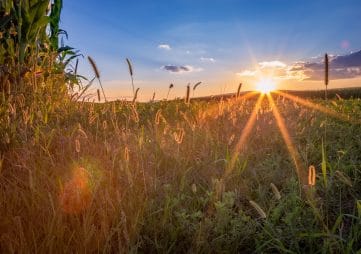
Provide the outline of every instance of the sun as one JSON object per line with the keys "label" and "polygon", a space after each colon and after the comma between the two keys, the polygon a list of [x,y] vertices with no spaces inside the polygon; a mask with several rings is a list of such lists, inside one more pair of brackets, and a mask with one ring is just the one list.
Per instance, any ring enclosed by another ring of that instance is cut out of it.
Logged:
{"label": "sun", "polygon": [[256,90],[263,94],[268,94],[276,89],[276,85],[274,81],[272,79],[268,78],[263,78],[258,81],[256,85]]}

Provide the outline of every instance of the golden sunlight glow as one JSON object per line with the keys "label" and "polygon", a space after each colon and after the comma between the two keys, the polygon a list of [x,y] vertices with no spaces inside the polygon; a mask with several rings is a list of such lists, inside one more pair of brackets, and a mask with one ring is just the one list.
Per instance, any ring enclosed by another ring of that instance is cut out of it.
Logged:
{"label": "golden sunlight glow", "polygon": [[355,124],[361,124],[361,122],[359,119],[355,119],[350,116],[336,111],[323,106],[318,104],[312,103],[312,102],[290,94],[279,91],[276,92],[276,93],[290,100],[312,109],[314,109],[331,116],[337,119]]}
{"label": "golden sunlight glow", "polygon": [[307,176],[303,166],[302,163],[301,157],[298,152],[292,141],[291,137],[287,129],[284,118],[281,115],[272,97],[272,95],[268,94],[267,93],[267,97],[269,102],[272,109],[272,112],[276,120],[276,122],[281,133],[283,140],[284,140],[288,150],[294,163],[296,168],[296,172],[299,180],[302,185],[306,185],[307,183]]}
{"label": "golden sunlight glow", "polygon": [[258,99],[248,120],[244,128],[237,144],[236,145],[231,158],[229,165],[224,174],[226,177],[230,174],[233,169],[237,159],[239,155],[243,150],[246,143],[255,123],[257,119],[257,115],[261,107],[262,102],[264,98],[264,94],[261,94]]}
{"label": "golden sunlight glow", "polygon": [[263,94],[268,94],[272,91],[275,90],[276,86],[275,82],[270,78],[263,78],[258,81],[256,85],[256,90],[262,93]]}

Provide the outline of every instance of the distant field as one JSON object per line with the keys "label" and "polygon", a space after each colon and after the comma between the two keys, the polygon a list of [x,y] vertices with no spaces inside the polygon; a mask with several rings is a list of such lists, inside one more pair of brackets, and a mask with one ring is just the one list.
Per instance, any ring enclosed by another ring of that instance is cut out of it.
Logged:
{"label": "distant field", "polygon": [[[361,98],[361,87],[354,87],[352,88],[329,89],[328,92],[328,98],[332,99],[337,97],[337,95],[344,99],[357,98]],[[311,90],[307,91],[287,90],[282,90],[283,92],[287,92],[287,93],[305,98],[321,99],[325,97],[325,91],[323,90]],[[209,100],[214,99],[216,100],[220,98],[229,98],[235,96],[235,93],[231,93],[229,94],[219,95],[200,97],[195,99],[205,100]],[[247,92],[243,92],[240,94],[244,94]]]}

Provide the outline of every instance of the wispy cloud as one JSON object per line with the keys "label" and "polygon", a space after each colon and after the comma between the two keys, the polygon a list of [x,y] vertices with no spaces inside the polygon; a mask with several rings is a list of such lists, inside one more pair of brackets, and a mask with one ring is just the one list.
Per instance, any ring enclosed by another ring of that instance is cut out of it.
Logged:
{"label": "wispy cloud", "polygon": [[260,68],[285,68],[287,65],[284,63],[280,61],[276,60],[277,61],[268,61],[260,62],[259,64]]}
{"label": "wispy cloud", "polygon": [[158,49],[167,50],[168,51],[172,49],[170,45],[168,44],[160,44],[159,46],[158,44]]}
{"label": "wispy cloud", "polygon": [[[271,76],[277,79],[294,80],[322,80],[324,77],[324,63],[322,57],[317,57],[308,62],[296,62],[289,64],[276,60],[274,61],[260,62],[256,68],[252,70],[244,70],[236,74],[242,77],[254,77]],[[330,62],[329,66],[330,70],[330,78],[335,80],[338,79],[347,79],[361,76],[361,50],[356,52],[341,56],[330,55]]]}
{"label": "wispy cloud", "polygon": [[257,72],[258,71],[245,70],[236,74],[242,77],[252,77],[256,76]]}
{"label": "wispy cloud", "polygon": [[209,57],[202,57],[201,56],[200,61],[205,62],[214,63],[217,61],[213,58]]}
{"label": "wispy cloud", "polygon": [[276,60],[272,61],[267,61],[259,62],[255,69],[253,70],[244,70],[236,74],[242,77],[258,77],[271,76],[275,78],[282,79],[302,79],[302,77],[298,76],[296,72],[292,73],[289,72],[289,68],[290,68],[286,63]]}
{"label": "wispy cloud", "polygon": [[188,65],[181,66],[173,65],[166,65],[161,67],[161,69],[162,69],[169,72],[174,73],[183,73],[198,72],[203,70],[200,68],[196,68],[192,66]]}

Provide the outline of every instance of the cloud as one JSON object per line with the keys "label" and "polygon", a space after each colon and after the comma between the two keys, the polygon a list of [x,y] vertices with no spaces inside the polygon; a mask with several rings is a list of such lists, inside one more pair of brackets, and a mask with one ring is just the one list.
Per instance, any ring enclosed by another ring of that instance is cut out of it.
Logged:
{"label": "cloud", "polygon": [[[361,76],[361,49],[360,51],[354,52],[346,55],[338,56],[331,56],[329,66],[329,73],[330,79],[344,79],[353,78]],[[324,79],[324,61],[319,61],[317,62],[307,62],[300,65],[299,68],[303,72],[306,77],[305,79],[312,80],[320,80]]]}
{"label": "cloud", "polygon": [[276,61],[278,60],[274,61],[268,61],[260,62],[259,64],[260,68],[285,68],[287,65],[284,63],[280,61]]}
{"label": "cloud", "polygon": [[361,67],[361,49],[360,51],[352,53],[348,55],[340,56],[335,57],[330,64],[337,68],[348,67]]}
{"label": "cloud", "polygon": [[256,76],[257,72],[258,71],[243,70],[245,71],[243,71],[239,73],[236,74],[240,76],[243,77],[252,77]]}
{"label": "cloud", "polygon": [[168,44],[160,44],[159,46],[158,44],[158,49],[166,50],[167,51],[171,50],[171,46]]}
{"label": "cloud", "polygon": [[215,63],[217,61],[213,58],[202,57],[201,56],[200,61],[205,62]]}
{"label": "cloud", "polygon": [[[310,58],[312,60],[308,62],[295,62],[289,65],[280,61],[268,61],[260,62],[254,70],[244,70],[236,74],[243,77],[254,77],[271,76],[276,79],[289,80],[324,80],[324,66],[323,57]],[[329,65],[329,73],[330,79],[336,80],[337,79],[347,79],[361,76],[361,50],[345,55],[339,56],[329,55],[330,62]]]}
{"label": "cloud", "polygon": [[165,70],[172,73],[183,73],[198,72],[203,70],[200,68],[196,68],[192,66],[188,65],[181,66],[171,65],[164,65],[166,66],[162,66],[161,69]]}
{"label": "cloud", "polygon": [[295,73],[297,72],[291,73],[289,73],[289,68],[286,63],[276,60],[272,61],[267,61],[259,62],[255,69],[253,70],[244,70],[236,74],[242,77],[260,77],[269,76],[273,77],[277,79],[299,79],[299,77],[294,75],[291,78],[291,74],[297,74]]}

